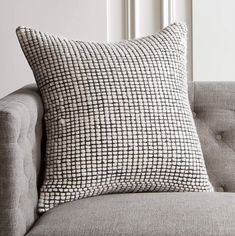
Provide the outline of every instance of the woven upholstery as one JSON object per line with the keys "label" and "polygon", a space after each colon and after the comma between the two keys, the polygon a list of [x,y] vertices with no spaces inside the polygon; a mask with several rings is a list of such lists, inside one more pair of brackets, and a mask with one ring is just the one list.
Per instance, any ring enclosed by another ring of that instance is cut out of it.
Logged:
{"label": "woven upholstery", "polygon": [[111,44],[87,43],[63,39],[23,27],[17,28],[17,34],[23,50],[33,71],[42,96],[46,111],[45,117],[47,130],[47,164],[45,180],[41,190],[39,202],[39,211],[43,212],[61,203],[102,194],[122,192],[171,191],[212,191],[206,171],[199,141],[193,121],[187,95],[186,66],[186,26],[182,24],[173,24],[158,34],[140,39]]}

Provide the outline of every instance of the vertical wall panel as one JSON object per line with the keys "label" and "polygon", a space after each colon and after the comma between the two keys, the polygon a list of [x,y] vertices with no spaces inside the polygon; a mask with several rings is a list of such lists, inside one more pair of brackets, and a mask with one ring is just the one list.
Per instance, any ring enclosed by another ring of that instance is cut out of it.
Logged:
{"label": "vertical wall panel", "polygon": [[184,22],[187,24],[188,32],[188,41],[187,60],[188,79],[189,80],[193,80],[193,72],[192,53],[192,0],[173,0],[175,1],[174,8],[174,20],[177,22]]}
{"label": "vertical wall panel", "polygon": [[[109,40],[113,42],[128,38],[127,27],[129,27],[131,38],[136,38],[144,36],[158,32],[161,28],[161,0],[120,0],[118,1],[108,0],[108,30]],[[129,4],[129,8],[130,6],[129,12],[126,8]]]}
{"label": "vertical wall panel", "polygon": [[135,37],[140,37],[156,33],[156,32],[160,31],[161,27],[161,1],[159,0],[135,0]]}
{"label": "vertical wall panel", "polygon": [[193,3],[193,46],[194,76],[194,80],[207,81],[235,81],[235,8],[235,1],[233,0],[194,0]]}
{"label": "vertical wall panel", "polygon": [[[127,39],[128,33],[126,33],[127,28],[129,27],[131,38],[137,38],[148,35],[153,34],[161,30],[164,22],[164,27],[171,22],[178,21],[185,22],[188,27],[188,59],[187,57],[188,65],[188,79],[192,81],[192,9],[192,0],[120,0],[118,1],[108,0],[108,29],[109,41],[113,42],[122,40]],[[125,7],[129,5],[130,9],[128,12]],[[129,11],[129,16],[126,15]]]}
{"label": "vertical wall panel", "polygon": [[107,21],[108,29],[107,27],[108,33],[107,32],[108,37],[108,41],[111,42],[117,42],[125,39],[126,35],[126,12],[125,5],[126,7],[125,0],[107,0]]}

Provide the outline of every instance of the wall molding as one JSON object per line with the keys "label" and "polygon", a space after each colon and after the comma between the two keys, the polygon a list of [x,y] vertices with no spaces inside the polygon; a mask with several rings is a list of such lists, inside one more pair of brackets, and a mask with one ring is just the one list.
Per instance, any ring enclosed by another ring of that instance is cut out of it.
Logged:
{"label": "wall molding", "polygon": [[[119,3],[121,6],[123,3],[123,13],[119,13],[124,15],[120,16],[120,20],[122,17],[123,23],[123,39],[127,40],[136,37],[136,13],[137,5],[140,3],[139,0],[120,0]],[[159,17],[161,28],[164,28],[175,21],[176,9],[175,10],[176,0],[159,0],[161,8],[160,11],[160,15]],[[114,25],[110,25],[110,21],[113,17],[109,12],[116,3],[112,2],[112,0],[106,0],[107,2],[107,39],[109,42],[111,38],[112,40],[111,30]],[[159,10],[160,9],[156,9],[156,11]]]}
{"label": "wall molding", "polygon": [[124,0],[125,8],[125,39],[130,40],[128,39],[135,38],[135,10],[136,12],[135,4],[135,0]]}
{"label": "wall molding", "polygon": [[107,40],[111,42],[116,42],[118,41],[141,37],[147,35],[157,32],[176,21],[182,21],[187,23],[188,27],[188,55],[187,59],[188,63],[188,79],[192,81],[193,73],[193,54],[192,50],[193,40],[193,4],[194,0],[182,0],[180,1],[172,0],[120,0],[116,1],[112,0],[107,0]]}
{"label": "wall molding", "polygon": [[191,1],[191,32],[190,30],[191,36],[191,49],[190,54],[191,52],[190,56],[191,62],[191,72],[190,76],[191,74],[190,80],[193,81],[194,79],[194,39],[193,41],[194,35],[194,29],[193,31],[194,27],[194,3],[196,3],[192,0]]}
{"label": "wall molding", "polygon": [[[139,37],[141,37],[142,32],[141,25],[139,19],[145,20],[148,21],[152,16],[153,20],[156,20],[161,26],[161,1],[163,0],[150,0],[145,2],[145,0],[121,0],[125,2],[124,3],[125,8],[124,12],[125,14],[124,15],[125,39],[129,39]],[[149,15],[144,16],[146,9],[150,10]],[[152,31],[151,33],[158,31],[161,27],[160,26],[156,28],[156,31]],[[157,24],[152,23],[152,27],[154,27],[154,25],[159,25]],[[174,5],[173,4],[173,3],[169,5],[170,6]],[[144,29],[143,31],[149,31]],[[155,9],[156,5],[158,8]],[[147,18],[142,18],[145,17]]]}
{"label": "wall molding", "polygon": [[161,0],[161,24],[162,28],[164,28],[169,25],[173,23],[175,20],[175,0]]}
{"label": "wall molding", "polygon": [[109,8],[110,8],[110,4],[109,0],[106,0],[106,38],[107,42],[110,42],[110,17],[109,13],[110,15]]}
{"label": "wall molding", "polygon": [[132,7],[131,0],[124,0],[125,2],[124,1],[125,7],[125,17],[124,15],[125,19],[125,37],[128,41],[131,37],[131,15]]}
{"label": "wall molding", "polygon": [[[136,36],[136,28],[135,30],[136,24],[136,18],[135,20],[136,14],[136,1],[134,0],[124,0],[125,12],[125,35],[125,39],[129,39],[137,37]],[[164,28],[169,25],[175,22],[175,4],[176,4],[175,0],[160,0],[161,2],[161,18],[160,16],[161,24],[161,28]]]}

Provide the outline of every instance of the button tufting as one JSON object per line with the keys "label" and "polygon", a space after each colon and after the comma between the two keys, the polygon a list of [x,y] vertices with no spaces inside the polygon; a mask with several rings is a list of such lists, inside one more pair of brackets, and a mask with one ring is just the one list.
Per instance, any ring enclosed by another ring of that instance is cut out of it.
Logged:
{"label": "button tufting", "polygon": [[197,115],[196,112],[194,112],[192,113],[194,118],[196,118]]}
{"label": "button tufting", "polygon": [[222,138],[222,136],[218,134],[216,136],[216,140],[221,140]]}

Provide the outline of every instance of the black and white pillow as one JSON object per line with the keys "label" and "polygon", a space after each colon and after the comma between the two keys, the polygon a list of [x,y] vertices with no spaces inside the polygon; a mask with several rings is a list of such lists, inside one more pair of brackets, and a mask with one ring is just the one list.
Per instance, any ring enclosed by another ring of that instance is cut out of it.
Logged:
{"label": "black and white pillow", "polygon": [[44,212],[59,204],[96,195],[121,192],[170,191],[214,191],[209,181],[198,137],[193,120],[188,99],[186,73],[186,25],[175,23],[157,34],[139,39],[107,44],[101,43],[92,43],[63,39],[24,27],[18,27],[17,33],[21,46],[34,74],[44,102],[47,137],[46,168],[45,180],[40,193],[39,212]]}

